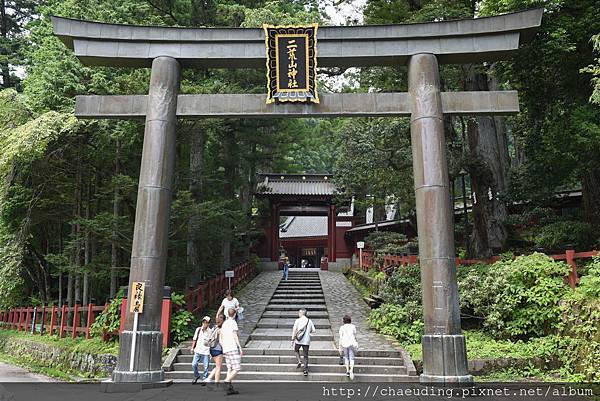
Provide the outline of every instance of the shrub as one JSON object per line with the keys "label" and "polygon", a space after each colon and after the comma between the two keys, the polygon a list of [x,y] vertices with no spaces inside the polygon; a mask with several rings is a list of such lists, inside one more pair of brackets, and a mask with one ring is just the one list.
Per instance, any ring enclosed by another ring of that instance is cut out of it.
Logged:
{"label": "shrub", "polygon": [[381,248],[391,245],[403,246],[407,243],[407,238],[404,234],[392,232],[382,231],[376,231],[371,233],[365,237],[365,241],[367,245],[371,250],[376,251],[381,251]]}
{"label": "shrub", "polygon": [[572,245],[579,249],[586,249],[594,243],[593,228],[591,224],[577,221],[558,221],[542,227],[535,237],[534,241],[536,246],[555,251],[564,249],[566,245]]}
{"label": "shrub", "polygon": [[198,322],[195,316],[190,312],[182,308],[185,304],[185,297],[181,294],[173,292],[170,299],[177,309],[177,311],[172,314],[170,325],[170,334],[173,344],[178,344],[188,339],[193,335],[194,329]]}
{"label": "shrub", "polygon": [[96,336],[98,337],[103,336],[105,332],[110,338],[117,338],[119,329],[120,328],[121,312],[122,296],[115,297],[108,306],[95,320],[90,329],[92,336]]}
{"label": "shrub", "polygon": [[383,334],[392,336],[402,343],[409,344],[419,342],[423,333],[423,321],[420,319],[421,307],[413,303],[409,303],[401,305],[385,303],[379,308],[371,311],[368,320],[373,328]]}
{"label": "shrub", "polygon": [[561,347],[559,355],[565,369],[579,373],[582,379],[590,381],[600,381],[600,371],[597,364],[600,359],[600,257],[595,257],[589,267],[588,274],[581,278],[580,284],[575,290],[567,293],[560,305],[562,316],[559,326],[559,333],[561,337],[569,339],[569,343]]}
{"label": "shrub", "polygon": [[388,303],[393,303],[401,305],[410,301],[421,304],[421,290],[420,267],[417,265],[407,265],[407,266],[396,269],[386,282],[380,287],[379,295]]}
{"label": "shrub", "polygon": [[465,311],[472,311],[474,315],[484,318],[483,328],[495,336],[506,337],[514,336],[521,337],[542,336],[550,334],[556,330],[560,314],[559,302],[569,290],[563,279],[570,269],[565,263],[557,262],[542,254],[535,253],[527,256],[521,256],[509,261],[502,261],[490,266],[486,271],[471,270],[463,274],[459,282],[461,297],[461,308]]}

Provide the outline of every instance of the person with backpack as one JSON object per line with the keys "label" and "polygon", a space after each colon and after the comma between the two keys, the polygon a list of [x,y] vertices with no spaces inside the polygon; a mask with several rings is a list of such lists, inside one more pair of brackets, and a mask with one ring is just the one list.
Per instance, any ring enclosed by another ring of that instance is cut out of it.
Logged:
{"label": "person with backpack", "polygon": [[223,349],[219,341],[220,331],[225,320],[224,316],[222,314],[216,316],[216,324],[211,331],[206,341],[205,339],[205,344],[209,349],[210,355],[212,356],[215,367],[208,376],[202,381],[201,385],[205,387],[208,382],[209,384],[214,377],[215,386],[219,388],[223,356]]}
{"label": "person with backpack", "polygon": [[355,325],[351,323],[351,318],[348,314],[343,317],[343,324],[339,330],[339,345],[340,355],[343,355],[346,368],[346,374],[352,381],[354,378],[354,362],[355,356],[358,350],[358,344],[356,338],[356,329]]}
{"label": "person with backpack", "polygon": [[228,369],[225,381],[227,387],[226,394],[229,395],[239,394],[239,392],[233,388],[232,382],[242,368],[241,363],[241,359],[243,355],[242,347],[238,335],[238,325],[234,318],[236,311],[233,309],[229,309],[229,318],[223,324],[220,331],[220,337],[219,342],[221,343],[223,352]]}
{"label": "person with backpack", "polygon": [[316,330],[314,324],[306,315],[306,309],[299,309],[299,317],[294,324],[292,334],[292,343],[297,360],[297,369],[303,365],[300,356],[300,347],[303,351],[304,368],[303,372],[304,376],[308,376],[308,357],[311,338],[311,334],[315,334]]}
{"label": "person with backpack", "polygon": [[199,362],[202,361],[203,369],[202,379],[206,379],[208,376],[208,371],[210,359],[210,349],[205,343],[209,336],[211,331],[209,327],[210,317],[206,316],[202,319],[202,325],[196,329],[193,338],[192,346],[191,348],[194,353],[192,364],[194,374],[194,378],[191,384],[196,384],[201,376],[198,369]]}

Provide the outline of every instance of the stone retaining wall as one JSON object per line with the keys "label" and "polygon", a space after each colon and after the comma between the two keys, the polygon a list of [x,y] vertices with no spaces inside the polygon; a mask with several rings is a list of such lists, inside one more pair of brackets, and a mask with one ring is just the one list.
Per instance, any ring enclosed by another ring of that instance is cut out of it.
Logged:
{"label": "stone retaining wall", "polygon": [[74,351],[60,347],[28,340],[21,338],[7,338],[0,346],[1,351],[13,357],[37,360],[40,365],[49,366],[55,366],[61,368],[79,372],[96,377],[109,377],[117,362],[117,356],[109,354],[94,354]]}
{"label": "stone retaining wall", "polygon": [[[557,362],[548,362],[539,357],[523,358],[505,357],[507,358],[485,359],[472,359],[468,360],[468,370],[471,375],[478,376],[487,375],[492,373],[501,371],[508,368],[513,368],[518,369],[530,366],[541,369],[554,368],[558,367]],[[422,373],[422,360],[413,360],[418,373]]]}

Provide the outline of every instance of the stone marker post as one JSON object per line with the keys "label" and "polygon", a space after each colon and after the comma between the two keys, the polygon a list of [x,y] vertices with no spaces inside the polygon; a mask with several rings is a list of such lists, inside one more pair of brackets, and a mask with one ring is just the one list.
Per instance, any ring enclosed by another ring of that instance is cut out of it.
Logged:
{"label": "stone marker post", "polygon": [[[136,210],[129,283],[129,295],[133,293],[132,282],[145,282],[145,292],[144,311],[139,317],[137,336],[137,344],[133,371],[129,371],[133,317],[128,304],[125,330],[120,336],[120,347],[118,365],[112,376],[114,382],[159,382],[164,380],[164,373],[161,367],[162,343],[162,335],[160,328],[163,292],[167,257],[168,230],[176,140],[176,109],[180,78],[180,65],[176,59],[169,57],[158,57],[153,60],[151,73]],[[133,299],[128,296],[128,303]]]}
{"label": "stone marker post", "polygon": [[460,322],[458,290],[456,274],[453,222],[443,122],[443,114],[440,90],[438,62],[434,54],[418,54],[411,57],[409,63],[409,96],[411,107],[411,136],[418,233],[425,332],[422,339],[423,361],[424,370],[420,382],[472,382],[472,377],[468,375],[465,340],[461,333]]}

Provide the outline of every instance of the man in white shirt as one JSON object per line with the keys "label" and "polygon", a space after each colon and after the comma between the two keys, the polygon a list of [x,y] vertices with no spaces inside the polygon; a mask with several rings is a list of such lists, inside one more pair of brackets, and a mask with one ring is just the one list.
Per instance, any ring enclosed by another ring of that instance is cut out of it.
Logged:
{"label": "man in white shirt", "polygon": [[224,381],[227,385],[227,395],[238,394],[239,392],[235,390],[232,385],[232,381],[241,369],[242,348],[238,336],[238,326],[235,317],[236,312],[235,309],[229,309],[229,317],[222,325],[220,333],[220,342],[228,369],[226,377]]}
{"label": "man in white shirt", "polygon": [[231,317],[237,321],[237,312],[240,306],[238,300],[233,295],[231,290],[226,290],[226,298],[224,298],[217,312],[217,316],[222,313],[225,315],[226,319],[230,319],[230,314],[229,312],[232,308],[236,313]]}
{"label": "man in white shirt", "polygon": [[292,335],[292,345],[293,345],[297,360],[297,368],[301,367],[300,348],[303,348],[304,369],[303,374],[308,377],[308,355],[311,338],[309,337],[317,331],[312,321],[306,317],[306,309],[299,309],[299,317],[294,323]]}
{"label": "man in white shirt", "polygon": [[209,347],[205,344],[205,340],[208,340],[210,333],[209,325],[211,317],[205,316],[202,321],[201,326],[196,329],[193,338],[192,347],[191,347],[194,354],[192,365],[194,373],[194,378],[191,384],[196,384],[200,377],[198,366],[200,361],[202,361],[204,371],[202,377],[204,380],[208,375],[208,370],[210,358],[210,352]]}

